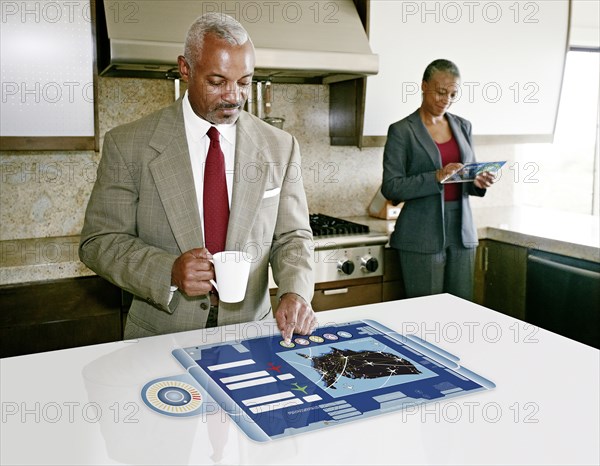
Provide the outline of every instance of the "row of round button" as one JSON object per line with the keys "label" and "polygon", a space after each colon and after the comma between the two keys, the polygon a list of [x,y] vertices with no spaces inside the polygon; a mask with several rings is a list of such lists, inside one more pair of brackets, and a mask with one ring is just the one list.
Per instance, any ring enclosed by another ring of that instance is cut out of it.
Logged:
{"label": "row of round button", "polygon": [[293,348],[297,344],[301,346],[307,346],[312,342],[317,344],[322,343],[326,340],[332,341],[336,341],[340,338],[350,338],[353,336],[349,332],[343,331],[339,331],[335,334],[331,333],[326,333],[322,336],[314,335],[309,336],[308,338],[298,337],[289,343],[286,343],[283,339],[278,343],[285,348]]}

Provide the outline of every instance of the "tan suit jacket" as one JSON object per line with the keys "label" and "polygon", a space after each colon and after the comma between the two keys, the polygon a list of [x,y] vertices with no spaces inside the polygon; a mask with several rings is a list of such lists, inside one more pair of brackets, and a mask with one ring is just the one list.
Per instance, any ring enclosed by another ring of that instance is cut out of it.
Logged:
{"label": "tan suit jacket", "polygon": [[[80,259],[93,271],[135,296],[128,316],[146,335],[167,333],[204,328],[209,311],[209,296],[189,297],[177,290],[169,303],[172,264],[179,255],[191,249],[204,247],[201,224],[185,131],[181,99],[170,106],[132,123],[115,128],[106,134],[96,182],[88,204],[79,249]],[[226,249],[246,251],[254,256],[245,299],[235,304],[220,303],[217,324],[222,325],[263,319],[271,315],[268,287],[268,263],[272,266],[273,276],[279,287],[278,295],[294,291],[310,303],[313,294],[314,282],[310,258],[313,246],[302,176],[299,146],[295,138],[243,111],[237,121],[234,179]]]}

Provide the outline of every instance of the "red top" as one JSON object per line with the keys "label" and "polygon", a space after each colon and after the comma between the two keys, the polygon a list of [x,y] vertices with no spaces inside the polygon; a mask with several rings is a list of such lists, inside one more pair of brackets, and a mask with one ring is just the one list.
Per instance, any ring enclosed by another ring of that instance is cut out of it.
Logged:
{"label": "red top", "polygon": [[[453,136],[450,140],[444,143],[436,143],[441,155],[442,166],[445,166],[450,163],[461,163],[461,158],[460,151],[456,141]],[[460,200],[462,192],[462,188],[461,183],[450,183],[444,185],[444,202]]]}

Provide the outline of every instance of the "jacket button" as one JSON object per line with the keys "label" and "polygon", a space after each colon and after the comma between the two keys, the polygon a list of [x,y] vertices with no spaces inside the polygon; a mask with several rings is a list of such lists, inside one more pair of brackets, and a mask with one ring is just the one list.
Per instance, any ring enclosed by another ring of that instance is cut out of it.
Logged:
{"label": "jacket button", "polygon": [[209,305],[205,302],[202,302],[200,306],[202,310],[207,310],[209,309]]}

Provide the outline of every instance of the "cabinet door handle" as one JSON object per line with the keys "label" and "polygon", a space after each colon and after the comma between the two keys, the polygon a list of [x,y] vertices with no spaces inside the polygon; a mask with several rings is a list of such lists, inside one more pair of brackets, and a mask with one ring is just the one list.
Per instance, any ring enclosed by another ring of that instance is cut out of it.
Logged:
{"label": "cabinet door handle", "polygon": [[489,258],[489,250],[487,246],[483,248],[483,271],[486,272],[487,272],[488,268]]}
{"label": "cabinet door handle", "polygon": [[348,288],[339,288],[341,289],[324,290],[323,293],[325,296],[329,295],[344,294],[348,292]]}
{"label": "cabinet door handle", "polygon": [[528,255],[528,261],[534,263],[540,264],[542,266],[567,273],[573,274],[575,279],[580,278],[588,278],[594,280],[600,280],[600,273],[590,270],[585,269],[571,265],[559,263],[559,262],[544,258],[533,255]]}

